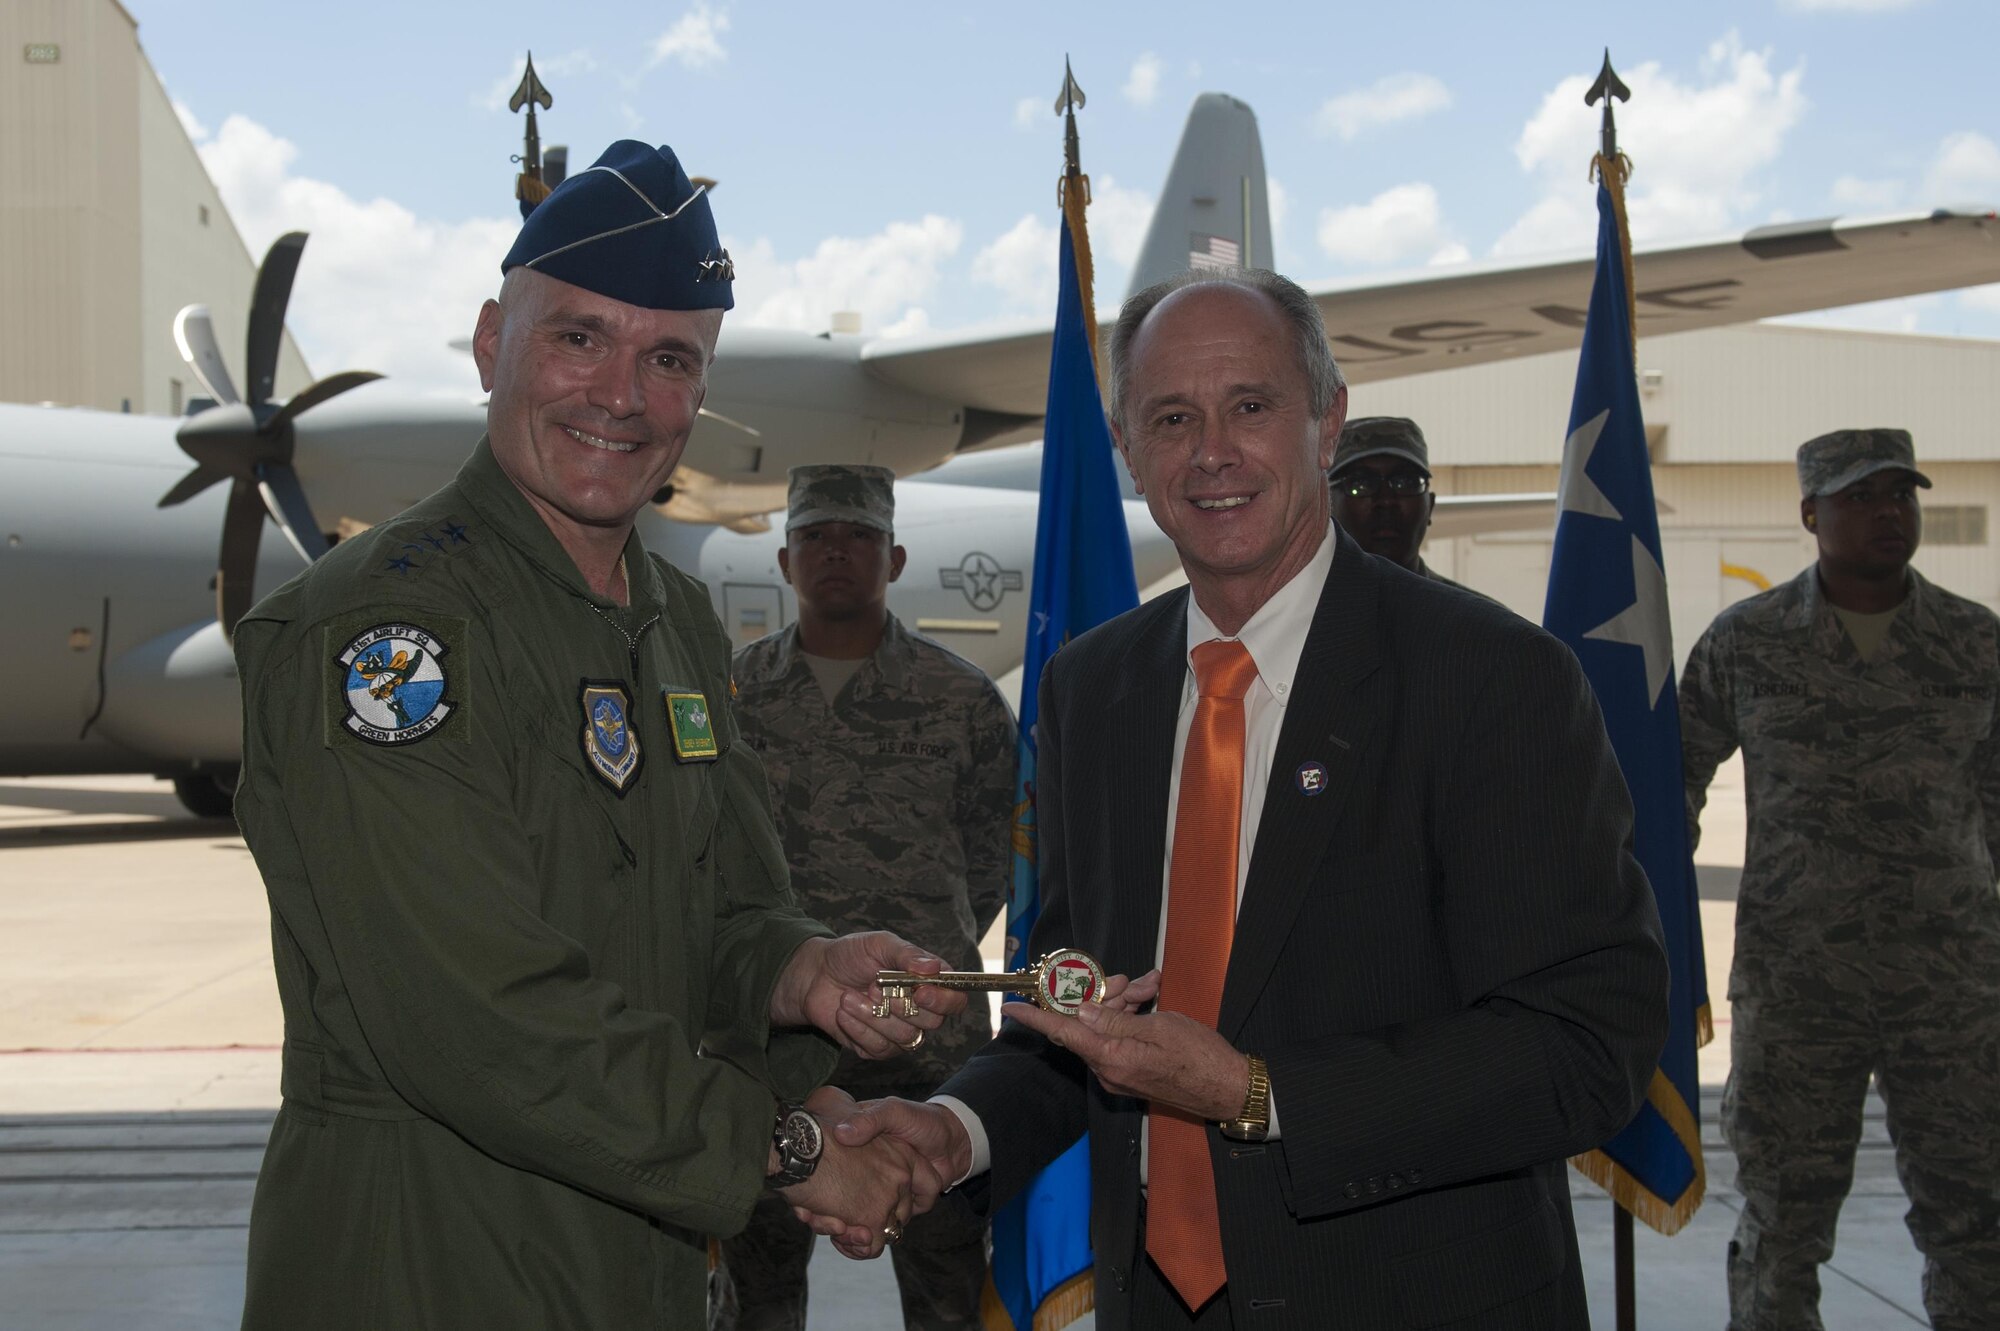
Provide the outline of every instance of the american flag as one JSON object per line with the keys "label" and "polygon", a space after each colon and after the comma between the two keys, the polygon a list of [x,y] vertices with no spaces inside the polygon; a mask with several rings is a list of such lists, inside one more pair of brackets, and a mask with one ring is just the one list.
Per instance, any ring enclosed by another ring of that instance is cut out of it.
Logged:
{"label": "american flag", "polygon": [[1241,266],[1242,247],[1237,241],[1199,233],[1191,233],[1190,242],[1189,267],[1196,270],[1214,270],[1235,268]]}

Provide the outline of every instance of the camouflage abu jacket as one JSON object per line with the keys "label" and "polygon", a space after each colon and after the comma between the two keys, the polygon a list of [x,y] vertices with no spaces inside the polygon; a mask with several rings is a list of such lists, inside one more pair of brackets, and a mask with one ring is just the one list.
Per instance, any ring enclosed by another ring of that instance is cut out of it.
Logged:
{"label": "camouflage abu jacket", "polygon": [[[796,625],[741,648],[733,662],[744,737],[764,758],[793,885],[806,909],[838,930],[888,929],[933,950],[953,969],[980,970],[978,942],[1007,899],[1011,877],[1016,728],[1008,708],[984,673],[939,645],[909,631],[891,614],[880,645],[829,706],[799,648]],[[863,1093],[895,1089],[914,1094],[942,1080],[991,1037],[987,1004],[975,1001],[960,1020],[937,1033],[914,1056],[876,1063],[845,1056],[832,1080]]]}
{"label": "camouflage abu jacket", "polygon": [[1820,589],[1815,566],[1796,579],[1724,609],[1693,648],[1679,691],[1690,831],[1716,767],[1740,746],[1744,753],[1749,841],[1739,900],[1735,990],[1803,955],[1802,939],[1845,940],[1861,950],[1891,942],[1900,930],[2000,930],[1994,847],[2000,840],[2000,716],[2000,619],[1982,606],[1937,587],[1911,569],[1909,591],[1875,660],[1864,664]]}
{"label": "camouflage abu jacket", "polygon": [[599,601],[483,443],[452,484],[399,517],[346,542],[254,608],[235,635],[247,715],[237,815],[267,887],[285,1032],[283,1095],[252,1210],[245,1322],[247,1327],[693,1327],[704,1318],[707,1234],[741,1229],[762,1186],[776,1095],[802,1096],[832,1069],[834,1046],[817,1034],[768,1030],[769,993],[799,942],[826,932],[794,906],[760,768],[728,709],[727,644],[700,585],[628,542],[629,609]]}

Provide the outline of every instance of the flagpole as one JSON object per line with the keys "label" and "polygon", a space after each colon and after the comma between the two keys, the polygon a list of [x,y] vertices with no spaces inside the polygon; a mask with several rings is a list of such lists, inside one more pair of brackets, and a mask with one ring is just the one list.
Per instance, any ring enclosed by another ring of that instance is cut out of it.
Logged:
{"label": "flagpole", "polygon": [[[1611,198],[1617,221],[1625,283],[1629,342],[1636,362],[1636,302],[1631,297],[1633,286],[1632,260],[1624,202],[1624,186],[1631,172],[1630,162],[1617,148],[1613,101],[1630,99],[1630,92],[1613,71],[1607,48],[1598,78],[1585,95],[1586,107],[1602,99],[1603,107],[1599,152],[1593,159],[1592,175],[1604,184]],[[1614,1226],[1614,1304],[1616,1331],[1636,1331],[1636,1292],[1633,1213],[1613,1196]]]}

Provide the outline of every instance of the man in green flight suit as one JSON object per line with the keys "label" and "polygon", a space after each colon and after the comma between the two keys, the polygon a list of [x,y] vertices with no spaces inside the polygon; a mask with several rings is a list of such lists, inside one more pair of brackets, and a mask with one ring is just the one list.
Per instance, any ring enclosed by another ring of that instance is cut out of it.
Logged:
{"label": "man in green flight suit", "polygon": [[677,464],[697,414],[733,274],[705,200],[667,149],[623,141],[561,187],[529,217],[478,320],[473,351],[490,398],[487,436],[451,486],[347,543],[251,611],[234,636],[245,696],[245,762],[236,813],[267,885],[286,1036],[280,1109],[252,1207],[245,1327],[698,1327],[704,1315],[708,1236],[737,1232],[766,1188],[849,1223],[842,1247],[870,1256],[937,1193],[939,1180],[908,1152],[845,1148],[817,1128],[837,1045],[870,1057],[895,1055],[964,1007],[964,996],[926,988],[913,1017],[871,1015],[868,985],[879,968],[936,971],[940,960],[886,932],[834,937],[795,906],[759,760],[741,740],[730,705],[729,647],[701,585],[643,550],[633,520]]}

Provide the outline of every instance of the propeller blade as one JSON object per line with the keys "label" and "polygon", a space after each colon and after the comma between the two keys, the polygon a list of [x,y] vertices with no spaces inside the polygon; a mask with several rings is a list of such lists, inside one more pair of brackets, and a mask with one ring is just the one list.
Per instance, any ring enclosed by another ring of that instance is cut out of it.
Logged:
{"label": "propeller blade", "polygon": [[202,468],[242,480],[251,479],[251,466],[269,454],[269,445],[260,432],[255,412],[247,403],[212,408],[184,421],[176,432],[176,440],[182,450]]}
{"label": "propeller blade", "polygon": [[253,603],[255,567],[266,510],[258,486],[239,480],[232,485],[224,523],[217,573],[217,614],[225,636],[229,636]]}
{"label": "propeller blade", "polygon": [[354,370],[336,373],[316,381],[290,399],[263,427],[266,433],[274,435],[306,411],[359,385],[384,377],[375,371]]}
{"label": "propeller blade", "polygon": [[304,232],[289,232],[273,243],[258,271],[246,340],[246,364],[248,401],[260,404],[271,400],[284,329],[284,318],[292,285],[307,236]]}
{"label": "propeller blade", "polygon": [[174,320],[173,334],[176,345],[189,370],[214,401],[221,404],[234,404],[240,401],[217,342],[209,309],[205,305],[191,304],[181,309]]}
{"label": "propeller blade", "polygon": [[312,512],[295,472],[290,466],[281,464],[262,464],[257,467],[258,487],[265,508],[302,559],[309,563],[326,553],[329,548]]}
{"label": "propeller blade", "polygon": [[184,475],[157,503],[157,507],[164,508],[181,504],[215,484],[228,478],[227,474],[216,470],[203,463]]}

